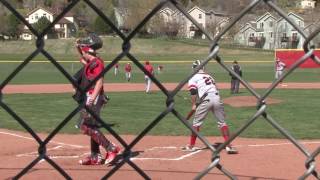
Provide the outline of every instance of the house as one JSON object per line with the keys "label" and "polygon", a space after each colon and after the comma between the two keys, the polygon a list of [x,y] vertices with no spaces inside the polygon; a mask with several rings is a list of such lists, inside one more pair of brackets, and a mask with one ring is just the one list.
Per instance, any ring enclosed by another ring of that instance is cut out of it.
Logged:
{"label": "house", "polygon": [[316,2],[315,0],[301,0],[301,1],[300,5],[302,9],[311,9],[315,8]]}
{"label": "house", "polygon": [[271,13],[267,12],[256,20],[257,28],[257,39],[256,43],[258,43],[259,44],[255,46],[257,47],[260,47],[264,49],[273,49],[274,47],[274,32],[276,19]]}
{"label": "house", "polygon": [[164,7],[166,8],[160,10],[159,13],[160,17],[163,19],[164,23],[168,23],[172,21],[172,16],[174,12],[171,8],[167,7]]}
{"label": "house", "polygon": [[257,38],[256,31],[257,33],[256,23],[255,21],[251,21],[245,24],[246,25],[241,26],[239,31],[236,35],[237,38],[235,39],[236,43],[248,46],[253,47],[256,45]]}
{"label": "house", "polygon": [[[304,40],[298,30],[293,27],[287,20],[282,17],[277,17],[269,12],[268,12],[263,15],[259,17],[254,21],[246,24],[242,26],[236,35],[234,41],[237,43],[242,45],[255,47],[264,49],[287,48],[302,48],[303,42]],[[293,23],[295,23],[303,31],[305,25],[304,22],[304,18],[290,11],[287,15]]]}
{"label": "house", "polygon": [[[74,18],[71,13],[67,13],[66,15],[55,24],[53,28],[55,33],[58,38],[69,38],[75,33],[76,29],[75,22]],[[32,25],[32,24],[37,23],[40,18],[45,17],[52,23],[55,17],[55,13],[47,9],[42,7],[38,7],[27,14],[25,19],[28,22]],[[24,26],[24,28],[22,34],[20,35],[21,39],[26,40],[32,40],[34,35],[31,33],[27,26]],[[46,34],[45,39],[47,39],[47,35]]]}
{"label": "house", "polygon": [[[291,48],[295,49],[298,48],[302,48],[303,41],[304,41],[300,33],[298,33],[297,29],[293,28],[293,27],[288,21],[281,17],[277,22],[276,31],[277,34],[276,45],[277,48]],[[297,15],[297,14],[290,12],[287,16],[296,24],[300,27],[298,28],[304,29],[304,19],[300,16]]]}
{"label": "house", "polygon": [[[228,16],[220,13],[218,13],[210,9],[206,10],[201,8],[197,6],[193,6],[186,12],[205,30],[206,30],[211,33],[212,36],[216,34],[220,30],[229,22]],[[159,11],[160,15],[161,16],[162,16],[165,22],[168,22],[173,21],[177,24],[179,24],[179,32],[178,34],[183,37],[189,38],[200,37],[204,39],[205,35],[197,28],[195,24],[190,21],[181,11],[177,10],[173,11],[171,8],[167,7]]]}

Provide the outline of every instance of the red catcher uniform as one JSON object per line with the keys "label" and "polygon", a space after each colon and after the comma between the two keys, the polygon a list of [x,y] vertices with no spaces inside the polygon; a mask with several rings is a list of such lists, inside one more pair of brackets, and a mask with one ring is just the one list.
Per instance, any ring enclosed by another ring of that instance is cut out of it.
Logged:
{"label": "red catcher uniform", "polygon": [[[85,77],[86,75],[87,79],[92,80],[98,76],[103,70],[104,68],[104,64],[102,60],[98,57],[96,57],[96,59],[90,62],[85,65]],[[88,90],[89,94],[93,94],[92,93],[94,89],[94,87],[92,87]],[[103,93],[103,90],[100,92]]]}

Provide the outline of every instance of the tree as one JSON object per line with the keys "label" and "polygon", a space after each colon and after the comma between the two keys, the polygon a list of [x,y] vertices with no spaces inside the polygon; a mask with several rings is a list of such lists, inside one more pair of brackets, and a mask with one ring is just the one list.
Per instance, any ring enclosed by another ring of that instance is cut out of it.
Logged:
{"label": "tree", "polygon": [[8,25],[7,34],[12,37],[16,39],[18,38],[21,33],[22,28],[21,27],[21,23],[17,17],[13,14],[9,14],[11,15],[8,15],[7,23]]}
{"label": "tree", "polygon": [[53,3],[53,0],[44,0],[44,5],[48,7],[52,7]]}
{"label": "tree", "polygon": [[[157,0],[139,1],[141,0],[132,0],[127,2],[126,7],[128,9],[128,13],[124,18],[124,28],[130,30],[131,30],[137,26],[145,17],[156,5],[159,1]],[[139,32],[140,34],[144,34],[148,33],[150,29],[149,28],[150,20],[146,25],[141,28]]]}
{"label": "tree", "polygon": [[180,0],[180,1],[186,8],[188,6],[189,2],[189,0]]}
{"label": "tree", "polygon": [[[51,22],[44,16],[42,16],[37,22],[33,24],[34,29],[38,31],[40,33],[42,33],[46,27],[47,28],[50,24]],[[51,34],[52,32],[53,31],[49,31],[48,34]]]}
{"label": "tree", "polygon": [[[96,33],[101,34],[105,34],[112,33],[113,31],[109,25],[105,23],[105,21],[99,16],[97,16],[94,23],[93,28]],[[114,23],[114,18],[110,17],[110,18]]]}

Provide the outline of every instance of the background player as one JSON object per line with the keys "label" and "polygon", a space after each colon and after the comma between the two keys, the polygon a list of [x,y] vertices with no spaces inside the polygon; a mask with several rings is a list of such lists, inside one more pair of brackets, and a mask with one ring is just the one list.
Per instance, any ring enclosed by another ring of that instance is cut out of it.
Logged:
{"label": "background player", "polygon": [[114,74],[116,77],[119,72],[119,64],[117,62],[114,66]]}
{"label": "background player", "polygon": [[[239,93],[240,80],[238,79],[230,73],[231,79],[231,94]],[[235,60],[232,65],[231,70],[233,71],[241,77],[242,77],[242,71],[240,66],[236,60]]]}
{"label": "background player", "polygon": [[[286,66],[285,63],[284,63],[278,58],[276,59],[275,70],[275,79],[281,78],[280,77],[282,74]],[[282,84],[282,80],[280,83],[280,85],[285,86],[287,85]]]}
{"label": "background player", "polygon": [[[188,84],[188,88],[191,94],[192,110],[191,112],[195,112],[193,122],[193,129],[199,132],[201,126],[209,111],[211,111],[215,116],[217,120],[218,127],[220,128],[222,135],[226,142],[229,138],[229,131],[227,123],[225,121],[225,116],[224,107],[222,102],[220,98],[219,92],[216,86],[215,80],[208,74],[204,70],[204,68],[202,68],[189,80]],[[181,149],[183,150],[188,151],[193,151],[198,150],[193,146],[195,146],[197,135],[192,133],[190,137],[190,143]],[[228,154],[234,154],[238,151],[230,145],[229,144],[226,148]],[[201,64],[201,60],[196,60],[193,64],[193,69],[197,67]]]}
{"label": "background player", "polygon": [[[151,88],[151,81],[150,77],[146,74],[145,75],[145,79],[146,87],[145,89],[146,93],[149,93]],[[150,74],[154,75],[154,71],[153,67],[148,60],[147,62],[146,60],[144,67]]]}
{"label": "background player", "polygon": [[131,72],[132,68],[130,63],[127,63],[125,66],[125,72],[126,80],[129,82],[131,79]]}
{"label": "background player", "polygon": [[[112,163],[112,162],[120,151],[119,147],[118,147],[108,140],[99,129],[100,125],[96,119],[89,114],[84,108],[80,115],[81,119],[80,128],[83,133],[91,137],[91,139],[101,146],[106,150],[105,164]],[[84,72],[81,84],[82,87],[85,87],[103,71],[104,67],[103,60],[96,56],[96,52],[92,48],[88,47],[81,48],[84,60],[87,62],[84,67]],[[86,92],[86,104],[96,115],[100,116],[100,111],[104,102],[103,87],[103,76],[96,81],[96,83]],[[82,165],[98,165],[103,163],[103,161],[100,153],[92,152],[91,151],[91,155],[82,160],[78,162]]]}

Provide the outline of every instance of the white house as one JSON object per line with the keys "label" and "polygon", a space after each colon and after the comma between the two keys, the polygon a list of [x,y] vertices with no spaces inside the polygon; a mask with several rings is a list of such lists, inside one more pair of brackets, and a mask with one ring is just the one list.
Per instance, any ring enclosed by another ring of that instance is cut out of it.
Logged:
{"label": "white house", "polygon": [[236,35],[237,39],[236,40],[238,44],[242,44],[248,46],[255,46],[255,43],[257,39],[256,31],[257,32],[256,26],[257,26],[255,21],[251,21],[245,24],[246,25],[241,26],[239,31]]}
{"label": "white house", "polygon": [[[187,12],[203,29],[208,31],[212,33],[212,35],[216,34],[217,32],[223,28],[223,26],[227,24],[229,20],[226,15],[220,14],[217,13],[212,10],[207,11],[197,6],[195,6],[190,9]],[[178,10],[174,11],[167,7],[161,10],[160,11],[160,15],[163,17],[164,21],[174,21],[178,24],[180,25],[179,34],[184,37],[191,38],[195,37],[197,35],[201,36],[201,38],[205,39],[205,35],[201,32],[199,30],[194,23],[191,22],[183,13]],[[214,30],[213,30],[209,28],[214,28]],[[198,34],[195,33],[200,33]]]}
{"label": "white house", "polygon": [[[75,24],[74,18],[73,16],[67,13],[58,23],[54,25],[54,29],[57,34],[58,39],[59,38],[70,38],[72,33],[74,33],[76,29],[75,30],[74,22]],[[26,15],[26,19],[31,25],[37,22],[40,18],[45,17],[51,22],[53,22],[54,18],[55,18],[54,13],[49,10],[42,7],[39,7],[31,11]],[[20,37],[24,40],[29,40],[33,39],[33,36],[27,26],[24,26],[24,28],[23,32]],[[47,36],[44,38],[47,39]]]}
{"label": "white house", "polygon": [[[277,38],[276,43],[277,41],[276,47],[279,48],[302,48],[302,45],[304,40],[301,35],[302,34],[298,33],[297,29],[293,28],[293,26],[283,18],[280,18],[277,22],[277,29],[276,27]],[[304,19],[300,16],[294,13],[290,12],[287,16],[296,24],[300,27],[298,28],[304,29]]]}
{"label": "white house", "polygon": [[[275,33],[274,35],[275,25],[276,19],[271,13],[267,12],[256,20],[257,28],[257,35],[258,37],[257,42],[261,41],[261,43],[263,43],[262,48],[265,49],[273,49],[274,47],[274,39]],[[263,41],[265,42],[262,42]]]}
{"label": "white house", "polygon": [[[236,33],[235,42],[247,46],[251,46],[265,49],[286,48],[301,48],[304,40],[298,30],[293,27],[287,20],[282,17],[278,18],[268,12],[263,15],[257,18],[254,22],[247,23],[241,27],[237,34]],[[291,22],[292,20],[302,31],[305,25],[304,20],[301,16],[291,12],[286,15],[290,18]]]}
{"label": "white house", "polygon": [[164,21],[166,23],[167,23],[173,20],[172,17],[172,16],[174,13],[174,12],[171,8],[165,7],[165,8],[160,10],[159,13],[159,14]]}
{"label": "white house", "polygon": [[301,1],[300,5],[302,9],[310,9],[315,8],[316,1],[314,0],[301,0]]}

